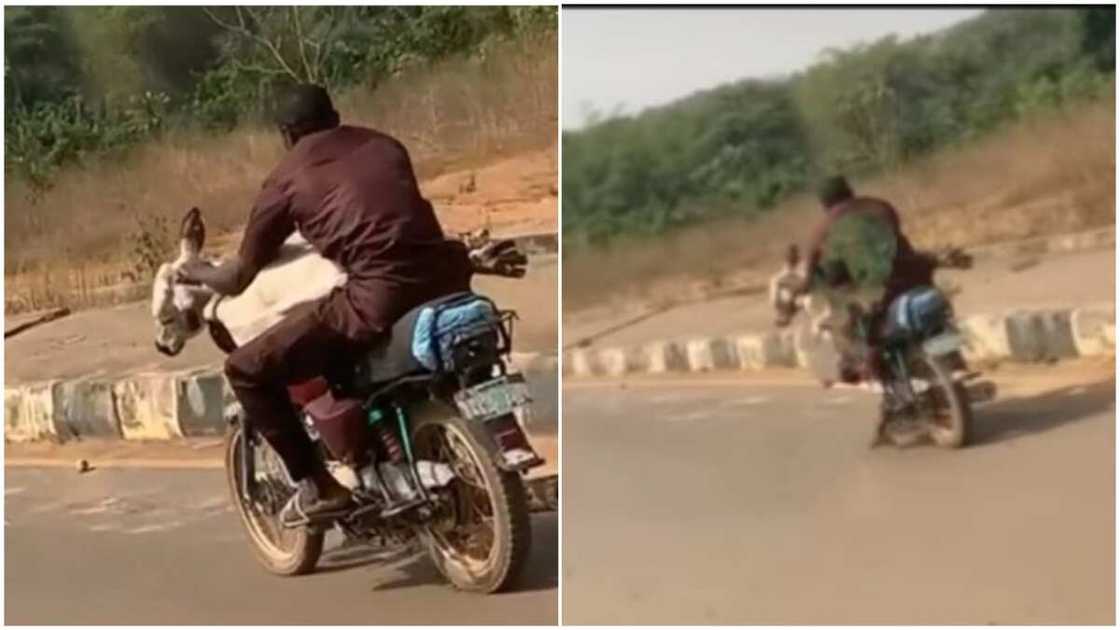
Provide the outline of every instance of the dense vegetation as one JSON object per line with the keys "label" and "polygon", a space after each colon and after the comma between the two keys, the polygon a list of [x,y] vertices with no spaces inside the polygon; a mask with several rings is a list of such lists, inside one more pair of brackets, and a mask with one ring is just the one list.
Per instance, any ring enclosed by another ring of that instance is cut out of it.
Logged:
{"label": "dense vegetation", "polygon": [[845,50],[829,50],[820,62],[786,79],[768,81],[746,80],[696,94],[669,105],[626,116],[594,121],[585,128],[563,134],[563,227],[566,245],[605,244],[620,236],[653,235],[707,217],[762,213],[827,171],[864,176],[893,169],[934,150],[972,139],[1012,120],[1112,93],[1115,63],[1114,7],[1075,9],[994,9],[939,33],[901,42],[893,37]]}
{"label": "dense vegetation", "polygon": [[58,167],[92,156],[108,156],[174,128],[196,128],[219,132],[262,118],[280,85],[311,80],[335,89],[359,85],[371,87],[413,65],[432,62],[454,54],[485,55],[491,43],[535,30],[555,30],[555,7],[143,7],[38,7],[5,8],[5,174],[30,182],[36,190],[50,186]]}

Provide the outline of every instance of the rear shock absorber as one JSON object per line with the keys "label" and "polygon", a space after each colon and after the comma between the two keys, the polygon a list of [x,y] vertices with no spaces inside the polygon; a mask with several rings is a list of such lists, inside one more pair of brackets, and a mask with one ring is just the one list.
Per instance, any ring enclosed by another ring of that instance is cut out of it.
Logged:
{"label": "rear shock absorber", "polygon": [[379,408],[375,408],[369,411],[369,423],[373,428],[377,435],[383,448],[384,454],[391,463],[398,464],[404,461],[403,447],[398,437],[389,424],[383,421],[385,416],[384,412]]}

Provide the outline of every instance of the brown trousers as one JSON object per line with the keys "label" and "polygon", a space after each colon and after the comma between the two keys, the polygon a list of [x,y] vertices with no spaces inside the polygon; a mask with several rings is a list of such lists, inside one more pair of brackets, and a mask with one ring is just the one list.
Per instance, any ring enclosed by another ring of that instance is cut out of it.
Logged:
{"label": "brown trousers", "polygon": [[[355,350],[355,341],[337,331],[336,325],[340,317],[353,318],[345,307],[339,308],[344,291],[336,291],[329,296],[300,308],[250,342],[232,351],[225,364],[226,376],[249,421],[264,437],[284,462],[293,480],[302,480],[313,472],[318,464],[313,445],[302,426],[287,390],[287,385],[325,375],[330,365]],[[373,338],[379,331],[371,330],[369,337]]]}

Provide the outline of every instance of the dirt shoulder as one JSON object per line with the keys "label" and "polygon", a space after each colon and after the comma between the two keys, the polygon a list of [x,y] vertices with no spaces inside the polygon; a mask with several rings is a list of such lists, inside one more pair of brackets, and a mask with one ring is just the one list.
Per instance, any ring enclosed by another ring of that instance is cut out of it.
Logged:
{"label": "dirt shoulder", "polygon": [[[1017,308],[1052,308],[1115,302],[1115,252],[1110,249],[1038,256],[996,257],[979,258],[972,270],[937,272],[936,281],[961,290],[953,298],[955,308],[960,317],[982,312],[999,312]],[[573,312],[565,312],[563,321],[565,347],[593,336],[592,346],[630,346],[657,340],[728,334],[741,331],[772,329],[774,315],[764,292],[723,298],[665,309],[629,325],[624,325],[654,310],[646,303],[616,304]],[[619,329],[607,334],[600,333],[613,328]]]}
{"label": "dirt shoulder", "polygon": [[[432,203],[446,232],[452,234],[488,227],[493,235],[508,236],[556,232],[558,223],[557,175],[557,145],[497,159],[480,166],[461,169],[423,180],[420,184],[423,193]],[[123,304],[146,298],[146,288],[135,284],[133,264],[129,261],[67,263],[60,259],[55,269],[5,275],[5,315],[36,311],[61,305],[68,306],[75,310]],[[240,229],[219,233],[219,216],[208,218],[212,232],[206,249],[215,254],[228,254],[235,251],[240,240]],[[199,202],[206,218],[206,204]],[[172,223],[177,226],[179,216]]]}
{"label": "dirt shoulder", "polygon": [[[5,384],[11,384],[52,379],[110,376],[130,372],[186,369],[220,364],[224,357],[208,339],[198,339],[188,345],[182,354],[171,359],[157,353],[153,347],[154,327],[147,302],[131,302],[117,306],[80,310],[64,318],[23,332],[5,341]],[[557,150],[555,146],[478,167],[443,175],[422,183],[423,192],[433,203],[448,234],[489,227],[493,234],[507,236],[556,231],[558,209],[556,192]],[[520,317],[515,334],[515,352],[554,352],[557,344],[557,260],[554,255],[531,258],[529,273],[521,280],[486,277],[475,278],[475,289],[494,298],[502,307],[517,310]],[[217,237],[209,246],[220,253],[235,250],[240,235]],[[8,294],[20,289],[9,280]]]}

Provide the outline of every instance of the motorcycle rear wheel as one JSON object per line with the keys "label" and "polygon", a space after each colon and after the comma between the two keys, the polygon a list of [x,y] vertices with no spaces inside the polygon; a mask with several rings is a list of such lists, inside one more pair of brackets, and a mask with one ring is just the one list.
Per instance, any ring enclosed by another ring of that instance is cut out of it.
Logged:
{"label": "motorcycle rear wheel", "polygon": [[481,428],[461,418],[448,408],[428,410],[415,418],[411,430],[417,458],[451,464],[457,475],[447,488],[440,490],[443,508],[433,522],[422,530],[422,537],[433,562],[441,573],[457,588],[470,592],[493,593],[505,590],[515,584],[526,564],[531,544],[531,526],[525,486],[518,472],[502,471],[494,462],[496,456]]}
{"label": "motorcycle rear wheel", "polygon": [[[322,552],[324,533],[311,531],[306,528],[286,528],[280,525],[277,515],[264,514],[256,505],[246,505],[241,493],[241,447],[243,443],[241,436],[242,427],[238,424],[230,427],[225,436],[225,470],[233,504],[240,517],[255,559],[269,572],[281,576],[292,576],[306,574],[313,570]],[[259,438],[255,442],[255,449],[263,449],[265,457],[274,458],[276,465],[282,466],[277,455],[265,441]]]}
{"label": "motorcycle rear wheel", "polygon": [[947,448],[960,448],[969,442],[972,419],[971,403],[966,387],[954,379],[949,357],[940,357],[930,356],[923,353],[919,359],[923,365],[930,381],[930,385],[936,389],[934,417],[929,419],[929,435],[936,445]]}

